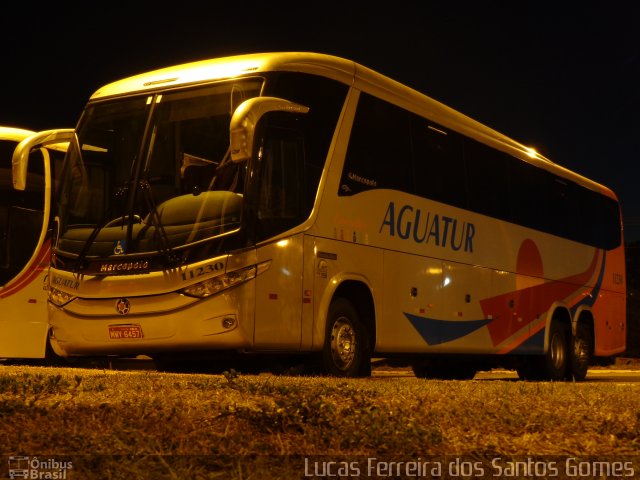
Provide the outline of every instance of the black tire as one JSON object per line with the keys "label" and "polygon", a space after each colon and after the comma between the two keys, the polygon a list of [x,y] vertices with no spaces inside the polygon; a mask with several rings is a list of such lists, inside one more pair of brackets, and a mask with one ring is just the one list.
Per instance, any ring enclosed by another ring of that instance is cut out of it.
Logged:
{"label": "black tire", "polygon": [[561,381],[566,379],[570,369],[570,350],[569,346],[570,334],[567,326],[557,321],[552,321],[549,330],[549,349],[541,356],[532,358],[530,362],[517,368],[518,375],[521,379],[532,380],[542,380]]}
{"label": "black tire", "polygon": [[569,367],[569,359],[570,355],[569,342],[570,335],[567,326],[556,321],[552,321],[549,334],[549,347],[543,358],[544,375],[548,380],[557,381],[565,380]]}
{"label": "black tire", "polygon": [[331,302],[328,312],[324,346],[321,356],[321,369],[324,374],[339,377],[356,377],[369,376],[371,372],[371,355],[367,331],[361,322],[357,311],[348,300],[338,297]]}
{"label": "black tire", "polygon": [[585,380],[591,361],[594,343],[592,334],[590,329],[585,323],[578,323],[575,336],[572,336],[570,354],[570,366],[568,374],[569,379],[573,378],[576,381],[580,381]]}

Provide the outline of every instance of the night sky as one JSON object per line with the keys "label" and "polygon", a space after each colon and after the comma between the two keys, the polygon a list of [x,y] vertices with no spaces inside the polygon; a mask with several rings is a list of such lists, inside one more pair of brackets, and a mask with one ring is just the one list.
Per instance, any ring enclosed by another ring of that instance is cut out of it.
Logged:
{"label": "night sky", "polygon": [[357,61],[414,88],[535,149],[557,163],[609,186],[619,195],[626,224],[626,241],[640,240],[640,9],[634,1],[594,2],[493,2],[393,1],[376,8],[372,2],[287,2],[269,1],[195,2],[186,0],[165,6],[160,2],[101,3],[70,9],[61,2],[35,6],[32,2],[3,7],[1,35],[3,68],[0,78],[0,124],[35,130],[74,126],[88,97],[103,84],[148,70],[206,58],[243,53],[284,50],[329,53]]}

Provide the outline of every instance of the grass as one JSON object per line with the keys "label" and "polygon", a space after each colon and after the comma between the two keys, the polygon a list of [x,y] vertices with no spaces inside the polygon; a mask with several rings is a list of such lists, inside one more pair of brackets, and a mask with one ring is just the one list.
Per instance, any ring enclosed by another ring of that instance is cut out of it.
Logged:
{"label": "grass", "polygon": [[[512,381],[427,381],[409,377],[383,377],[346,380],[320,377],[246,376],[228,372],[223,375],[186,375],[141,371],[6,366],[0,368],[0,434],[2,454],[74,459],[76,478],[263,478],[305,478],[304,458],[345,459],[387,458],[392,459],[461,458],[485,461],[495,458],[564,457],[630,458],[640,454],[640,398],[638,384],[555,383]],[[86,476],[100,471],[100,477]]]}

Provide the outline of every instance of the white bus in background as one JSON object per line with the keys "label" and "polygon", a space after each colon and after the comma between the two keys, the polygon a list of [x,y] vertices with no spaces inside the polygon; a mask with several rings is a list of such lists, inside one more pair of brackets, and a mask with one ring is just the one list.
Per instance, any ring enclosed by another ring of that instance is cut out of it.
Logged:
{"label": "white bus in background", "polygon": [[50,260],[50,228],[53,174],[56,162],[61,163],[64,155],[65,145],[52,146],[48,149],[37,149],[30,153],[27,175],[28,185],[25,190],[17,191],[12,187],[12,154],[19,142],[36,133],[28,130],[9,127],[0,127],[0,359],[43,359],[52,352],[48,345],[47,296],[48,281],[47,276]]}
{"label": "white bus in background", "polygon": [[[61,175],[49,286],[51,342],[60,356],[151,355],[164,370],[200,365],[211,370],[227,368],[244,359],[259,367],[265,358],[299,359],[315,371],[340,376],[368,376],[373,355],[411,366],[419,377],[470,378],[480,369],[501,365],[517,369],[522,378],[583,379],[593,358],[613,356],[625,350],[625,263],[620,210],[616,197],[608,188],[559,166],[517,142],[420,93],[350,60],[305,52],[243,55],[180,65],[128,78],[102,87],[89,100],[74,133],[62,131],[49,141],[72,140]],[[16,188],[24,187],[28,150],[47,143],[35,138],[14,152]]]}

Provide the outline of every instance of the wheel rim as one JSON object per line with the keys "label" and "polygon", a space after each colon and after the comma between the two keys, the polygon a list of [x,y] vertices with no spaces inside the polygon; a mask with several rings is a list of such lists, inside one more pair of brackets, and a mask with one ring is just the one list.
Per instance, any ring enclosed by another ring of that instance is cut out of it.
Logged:
{"label": "wheel rim", "polygon": [[331,334],[331,352],[334,363],[340,370],[346,370],[350,367],[354,360],[356,351],[356,334],[354,329],[348,319],[344,317],[340,317],[336,321],[333,326]]}
{"label": "wheel rim", "polygon": [[563,366],[565,362],[565,352],[564,343],[561,335],[557,334],[553,336],[551,343],[550,350],[551,361],[553,366],[556,370],[560,370]]}
{"label": "wheel rim", "polygon": [[579,363],[583,364],[588,362],[589,355],[588,348],[588,344],[586,340],[579,337],[574,340],[574,356]]}

